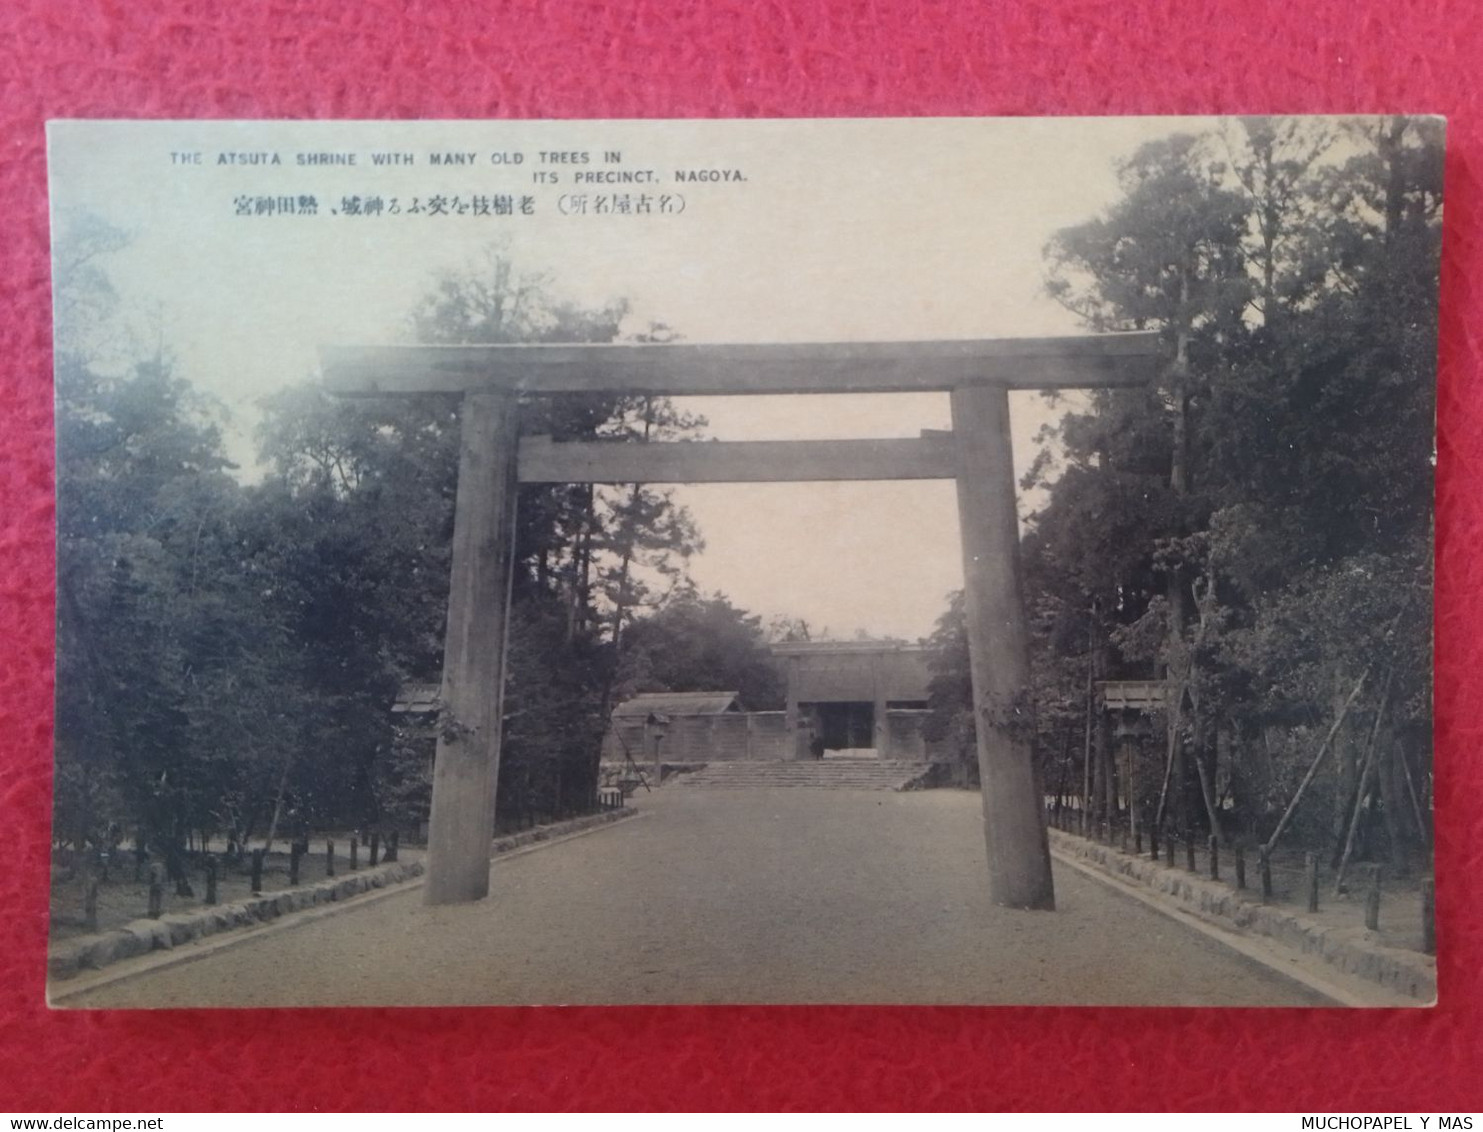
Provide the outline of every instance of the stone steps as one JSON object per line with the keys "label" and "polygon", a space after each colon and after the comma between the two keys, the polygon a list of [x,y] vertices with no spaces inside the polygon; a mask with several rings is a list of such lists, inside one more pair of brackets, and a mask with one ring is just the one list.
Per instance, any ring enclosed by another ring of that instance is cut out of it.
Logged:
{"label": "stone steps", "polygon": [[864,789],[898,791],[911,788],[930,772],[931,763],[902,760],[850,759],[831,758],[819,761],[781,762],[715,762],[698,771],[680,776],[675,781],[678,786],[714,788],[770,788],[774,787]]}

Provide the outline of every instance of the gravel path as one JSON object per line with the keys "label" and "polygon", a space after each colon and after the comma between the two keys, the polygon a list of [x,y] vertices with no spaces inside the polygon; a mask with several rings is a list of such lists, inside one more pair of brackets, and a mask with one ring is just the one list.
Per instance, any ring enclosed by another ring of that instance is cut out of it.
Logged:
{"label": "gravel path", "polygon": [[977,795],[949,790],[902,794],[846,791],[670,789],[635,799],[645,817],[493,865],[491,899],[472,905],[426,909],[419,889],[349,912],[271,933],[200,959],[95,990],[66,1004],[83,1007],[700,1003],[872,1003],[1240,1005],[1322,1005],[1318,995],[1070,869],[1056,869],[1058,911],[1051,914],[1000,910],[988,903]]}

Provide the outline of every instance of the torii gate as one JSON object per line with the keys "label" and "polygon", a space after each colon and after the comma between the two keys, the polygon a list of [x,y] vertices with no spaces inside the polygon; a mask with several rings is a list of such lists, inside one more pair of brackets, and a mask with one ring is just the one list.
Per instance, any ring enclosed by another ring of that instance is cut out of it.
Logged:
{"label": "torii gate", "polygon": [[[1021,591],[1018,524],[1009,422],[1008,391],[1150,385],[1157,372],[1155,334],[1138,333],[1076,337],[874,343],[725,345],[667,344],[327,347],[321,351],[327,386],[347,396],[462,392],[461,443],[442,692],[443,709],[434,769],[425,903],[447,905],[486,897],[501,731],[507,615],[513,567],[515,506],[519,483],[754,482],[952,478],[957,484],[977,743],[991,900],[999,906],[1053,910],[1054,897],[1042,794],[1032,761],[1028,635]],[[599,392],[659,396],[928,391],[950,393],[953,429],[912,439],[763,442],[554,443],[548,438],[518,438],[518,395]]]}

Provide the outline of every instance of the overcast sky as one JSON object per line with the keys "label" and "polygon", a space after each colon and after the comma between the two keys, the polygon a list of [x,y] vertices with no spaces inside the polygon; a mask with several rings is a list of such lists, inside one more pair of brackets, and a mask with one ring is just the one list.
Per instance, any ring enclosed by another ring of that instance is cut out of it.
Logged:
{"label": "overcast sky", "polygon": [[[319,345],[408,342],[407,314],[440,268],[459,267],[498,238],[523,269],[548,275],[552,293],[592,305],[626,298],[635,330],[660,320],[694,343],[988,338],[1078,333],[1074,319],[1043,296],[1042,247],[1057,229],[1092,217],[1116,199],[1114,164],[1146,140],[1209,123],[1179,119],[937,120],[809,122],[64,123],[51,128],[53,206],[92,212],[134,235],[133,243],[105,265],[126,302],[174,353],[182,374],[223,401],[234,420],[233,455],[250,465],[257,399],[316,372]],[[799,616],[839,637],[862,631],[913,638],[927,634],[961,579],[954,492],[950,482],[691,486],[675,489],[699,523],[708,548],[692,565],[696,583],[758,614]],[[949,425],[945,395],[711,398],[689,401],[722,440],[905,436]],[[504,195],[531,197],[533,216],[412,215],[412,201]],[[1031,393],[1013,400],[1016,464],[1023,470],[1034,456],[1033,435],[1057,414]],[[236,198],[316,196],[319,215],[237,215]],[[344,196],[396,198],[401,215],[329,215]],[[655,183],[577,184],[577,174],[645,174]],[[680,170],[732,171],[743,179],[677,183]],[[305,154],[354,155],[355,164],[301,164]],[[412,154],[411,165],[374,165],[376,153]],[[432,154],[469,154],[469,164],[432,164]],[[659,213],[661,195],[683,202],[683,212]],[[562,213],[583,194],[588,215]],[[253,155],[276,154],[281,164],[245,162]],[[616,194],[627,194],[631,213],[618,212]]]}

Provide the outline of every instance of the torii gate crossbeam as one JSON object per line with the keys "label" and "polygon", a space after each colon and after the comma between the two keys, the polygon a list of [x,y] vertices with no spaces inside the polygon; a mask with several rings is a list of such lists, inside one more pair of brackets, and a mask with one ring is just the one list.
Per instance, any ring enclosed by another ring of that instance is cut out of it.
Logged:
{"label": "torii gate crossbeam", "polygon": [[[430,904],[465,902],[486,897],[498,767],[506,626],[513,565],[515,500],[519,482],[712,482],[954,478],[958,494],[978,754],[991,899],[1000,906],[1051,910],[1054,900],[1042,794],[1033,763],[1028,634],[1021,590],[1018,527],[1008,408],[1008,391],[1149,385],[1157,377],[1157,336],[1141,334],[930,342],[733,345],[728,344],[327,347],[321,350],[327,386],[347,397],[459,391],[464,399],[440,725],[435,765],[425,901]],[[670,396],[937,390],[951,395],[953,430],[915,440],[733,443],[558,444],[547,438],[518,438],[518,395],[600,392]]]}

